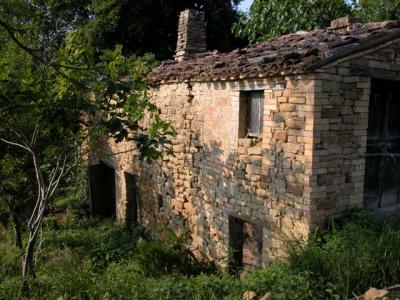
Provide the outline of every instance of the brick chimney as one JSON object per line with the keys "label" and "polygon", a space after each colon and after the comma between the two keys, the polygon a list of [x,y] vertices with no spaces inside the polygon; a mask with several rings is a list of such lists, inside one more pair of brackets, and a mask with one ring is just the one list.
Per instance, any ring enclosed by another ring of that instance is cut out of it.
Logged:
{"label": "brick chimney", "polygon": [[190,59],[194,54],[201,53],[206,51],[206,39],[205,20],[205,16],[203,11],[192,9],[187,9],[180,13],[177,44],[175,59],[181,61],[186,59]]}

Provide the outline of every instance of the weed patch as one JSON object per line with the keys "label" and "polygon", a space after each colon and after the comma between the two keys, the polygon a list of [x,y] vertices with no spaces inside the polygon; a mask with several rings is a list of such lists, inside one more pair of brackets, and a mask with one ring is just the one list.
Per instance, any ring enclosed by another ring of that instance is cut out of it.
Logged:
{"label": "weed patch", "polygon": [[[230,299],[241,299],[244,291],[255,291],[259,297],[270,291],[274,300],[295,299],[346,299],[354,293],[361,294],[371,286],[379,288],[398,283],[400,276],[400,229],[394,225],[380,225],[363,216],[355,215],[331,222],[326,231],[317,231],[312,235],[307,243],[295,240],[286,240],[286,257],[261,270],[247,271],[244,276],[220,274],[212,264],[199,263],[188,250],[186,238],[171,235],[163,241],[150,241],[139,227],[129,232],[122,226],[107,220],[88,219],[74,214],[60,214],[46,220],[42,235],[37,261],[37,277],[29,281],[26,299],[193,299],[197,300]],[[1,233],[0,241],[0,299],[17,299],[21,285],[20,276],[21,251],[14,249],[11,236],[7,233]]]}

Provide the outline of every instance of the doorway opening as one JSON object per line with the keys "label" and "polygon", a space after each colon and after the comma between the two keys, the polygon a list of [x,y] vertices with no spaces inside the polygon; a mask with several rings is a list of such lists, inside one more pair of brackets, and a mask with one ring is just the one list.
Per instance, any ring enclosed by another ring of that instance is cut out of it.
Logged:
{"label": "doorway opening", "polygon": [[132,174],[125,172],[124,173],[126,189],[126,212],[125,221],[128,228],[130,228],[138,224],[138,209],[137,192],[136,177]]}
{"label": "doorway opening", "polygon": [[262,263],[262,247],[263,233],[262,226],[251,223],[231,216],[229,219],[229,240],[231,253],[230,260],[230,271],[234,273],[244,268],[253,268],[260,267]]}
{"label": "doorway opening", "polygon": [[399,203],[400,193],[400,82],[394,81],[372,79],[371,94],[369,108],[368,135],[367,140],[366,165],[364,187],[364,207],[371,209],[376,209],[393,206]]}
{"label": "doorway opening", "polygon": [[116,206],[115,177],[115,170],[103,163],[99,163],[101,164],[93,165],[88,167],[89,183],[89,196],[90,202],[91,212],[93,216],[107,217],[111,217],[115,218],[116,214]]}

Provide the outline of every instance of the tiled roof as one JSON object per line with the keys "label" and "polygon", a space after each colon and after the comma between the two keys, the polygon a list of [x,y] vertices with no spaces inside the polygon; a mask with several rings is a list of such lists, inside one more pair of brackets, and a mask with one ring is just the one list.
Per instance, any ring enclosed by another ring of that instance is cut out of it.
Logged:
{"label": "tiled roof", "polygon": [[179,62],[174,60],[162,62],[160,66],[154,69],[148,76],[150,83],[155,84],[163,82],[170,82],[190,80],[202,81],[225,80],[262,77],[291,74],[302,74],[313,70],[328,63],[352,54],[375,46],[391,40],[400,37],[400,26],[399,21],[386,21],[362,24],[352,24],[346,27],[318,29],[308,32],[298,32],[271,39],[264,43],[252,45],[242,49],[238,49],[228,53],[208,52],[197,55],[192,59]]}

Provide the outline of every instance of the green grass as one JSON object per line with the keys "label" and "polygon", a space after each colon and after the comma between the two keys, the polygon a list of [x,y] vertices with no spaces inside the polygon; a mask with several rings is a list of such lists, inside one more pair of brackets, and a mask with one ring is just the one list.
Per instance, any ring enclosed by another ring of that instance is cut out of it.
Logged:
{"label": "green grass", "polygon": [[292,271],[304,271],[310,273],[316,279],[316,283],[338,297],[344,299],[348,296],[362,293],[370,287],[380,288],[400,283],[400,229],[397,224],[389,224],[383,225],[374,222],[373,218],[363,213],[355,214],[353,213],[338,221],[332,222],[328,231],[316,233],[310,239],[307,244],[303,245],[296,241],[290,241],[288,247],[288,262]]}
{"label": "green grass", "polygon": [[[298,241],[287,241],[287,258],[274,264],[267,269],[249,272],[244,278],[219,273],[217,269],[208,264],[204,265],[198,263],[187,250],[185,239],[172,237],[163,242],[150,241],[139,228],[129,233],[121,226],[106,220],[89,219],[72,214],[58,215],[46,219],[37,258],[37,277],[29,281],[29,293],[21,298],[28,299],[212,299],[241,299],[244,292],[250,290],[255,291],[260,296],[271,291],[273,299],[346,299],[354,293],[359,294],[371,287],[382,287],[400,283],[400,231],[396,225],[377,225],[369,219],[355,214],[340,221],[332,222],[328,231],[315,233],[306,244]],[[21,252],[15,249],[11,241],[13,237],[8,233],[0,233],[0,299],[18,299],[21,282],[19,276]]]}

